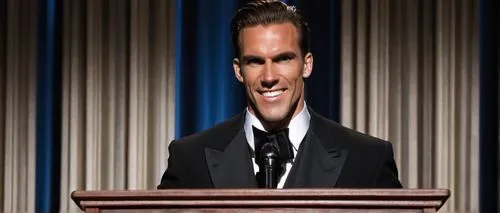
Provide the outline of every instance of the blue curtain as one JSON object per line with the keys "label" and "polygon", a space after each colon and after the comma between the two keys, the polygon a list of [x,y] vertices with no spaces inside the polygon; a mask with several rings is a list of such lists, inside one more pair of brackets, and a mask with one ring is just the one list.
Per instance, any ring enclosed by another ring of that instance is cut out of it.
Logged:
{"label": "blue curtain", "polygon": [[499,58],[499,48],[500,8],[498,1],[480,0],[479,5],[479,56],[480,78],[480,118],[479,122],[480,146],[480,193],[479,202],[480,212],[499,212],[499,179],[498,175],[499,161],[498,151],[499,139],[498,133],[499,125],[498,115],[499,111],[499,78],[498,74],[499,70],[498,62]]}
{"label": "blue curtain", "polygon": [[313,108],[313,110],[326,117],[335,121],[340,122],[340,80],[341,76],[340,63],[340,19],[341,15],[340,8],[340,0],[311,1],[299,0],[291,1],[294,6],[295,4],[308,20],[311,28],[311,48],[314,58],[313,72],[309,79],[307,79],[305,84],[306,88],[306,103]]}
{"label": "blue curtain", "polygon": [[38,0],[37,10],[37,55],[36,88],[36,189],[35,212],[56,212],[59,204],[60,166],[60,121],[61,77],[59,56],[58,42],[60,37],[59,11],[59,1],[55,0]]}
{"label": "blue curtain", "polygon": [[243,88],[236,79],[232,67],[232,60],[234,56],[232,49],[229,23],[239,4],[237,1],[217,0],[210,1],[202,0],[190,0],[186,1],[178,0],[177,10],[178,14],[177,23],[177,45],[176,98],[176,137],[182,137],[208,128],[238,113],[243,111],[245,102]]}
{"label": "blue curtain", "polygon": [[[182,137],[206,129],[223,120],[243,111],[245,104],[245,96],[244,89],[235,78],[232,69],[232,59],[234,55],[232,49],[229,25],[231,19],[238,7],[242,5],[245,1],[236,1],[216,0],[212,1],[198,0],[181,1],[177,0],[178,5],[177,10],[177,45],[176,92],[176,137]],[[306,81],[306,101],[314,110],[331,119],[339,121],[340,75],[340,8],[339,0],[306,2],[307,1],[284,1],[297,6],[304,14],[309,21],[313,29],[311,37],[312,43],[312,50],[315,58],[313,75]]]}

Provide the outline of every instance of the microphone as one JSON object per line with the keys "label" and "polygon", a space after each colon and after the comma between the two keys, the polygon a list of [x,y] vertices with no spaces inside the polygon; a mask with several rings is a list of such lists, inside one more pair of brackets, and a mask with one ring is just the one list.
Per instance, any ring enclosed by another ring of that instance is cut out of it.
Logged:
{"label": "microphone", "polygon": [[275,144],[275,143],[268,142],[263,145],[261,151],[260,166],[261,170],[263,169],[265,179],[265,183],[264,187],[267,188],[277,188],[277,179],[279,171],[278,170],[280,165],[279,154],[279,149]]}
{"label": "microphone", "polygon": [[253,126],[255,149],[255,160],[259,167],[259,171],[256,175],[257,183],[259,188],[277,188],[278,183],[285,170],[285,162],[293,159],[293,148],[288,136],[288,128],[284,129],[274,130],[269,132],[265,132],[256,128]]}

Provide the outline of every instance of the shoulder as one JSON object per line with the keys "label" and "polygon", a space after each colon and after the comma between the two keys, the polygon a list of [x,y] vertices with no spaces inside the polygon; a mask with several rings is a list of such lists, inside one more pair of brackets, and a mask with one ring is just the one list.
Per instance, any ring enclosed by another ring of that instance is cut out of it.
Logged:
{"label": "shoulder", "polygon": [[383,151],[391,146],[390,142],[355,130],[344,126],[339,123],[335,122],[324,117],[316,113],[312,112],[311,115],[311,122],[315,135],[323,141],[324,141],[326,146],[332,146],[358,150],[361,149],[365,150],[378,151]]}
{"label": "shoulder", "polygon": [[170,146],[174,146],[178,149],[190,149],[206,147],[225,147],[235,136],[243,127],[244,117],[244,113],[239,113],[241,114],[236,115],[229,119],[217,124],[210,128],[203,131],[192,134],[178,139],[171,142]]}
{"label": "shoulder", "polygon": [[398,178],[398,170],[394,160],[392,144],[388,141],[357,131],[315,114],[314,119],[311,115],[311,123],[313,126],[312,130],[317,138],[321,141],[322,145],[328,149],[344,149],[348,151],[348,155],[343,168],[343,174],[340,181],[342,186],[354,187],[395,187],[400,188],[401,184]]}

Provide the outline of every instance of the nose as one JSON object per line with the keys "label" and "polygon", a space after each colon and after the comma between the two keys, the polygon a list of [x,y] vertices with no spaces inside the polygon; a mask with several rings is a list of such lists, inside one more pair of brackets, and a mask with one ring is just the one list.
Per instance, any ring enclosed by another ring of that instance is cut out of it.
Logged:
{"label": "nose", "polygon": [[263,71],[261,83],[263,87],[267,88],[271,88],[276,84],[278,83],[279,79],[277,72],[273,69],[272,64],[272,62],[267,62],[264,67],[264,71]]}

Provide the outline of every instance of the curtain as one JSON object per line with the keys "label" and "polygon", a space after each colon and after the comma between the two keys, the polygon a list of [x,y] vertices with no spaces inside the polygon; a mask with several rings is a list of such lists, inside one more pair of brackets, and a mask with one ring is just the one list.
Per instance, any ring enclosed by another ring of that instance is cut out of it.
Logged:
{"label": "curtain", "polygon": [[[5,119],[6,91],[6,86],[5,81],[7,72],[6,71],[6,38],[6,1],[2,1],[0,4],[0,140],[5,140],[5,125],[6,117]],[[5,211],[4,206],[4,177],[5,176],[4,171],[6,167],[4,161],[5,163],[5,157],[0,157],[0,210]],[[5,156],[5,147],[6,143],[0,143],[0,153],[2,153],[2,156]]]}
{"label": "curtain", "polygon": [[334,121],[339,122],[340,120],[341,69],[340,68],[341,64],[340,31],[341,29],[340,20],[341,14],[341,0],[317,1],[300,1],[296,0],[291,2],[293,5],[297,5],[298,9],[301,11],[308,21],[311,28],[311,48],[314,58],[314,65],[312,74],[305,82],[305,97],[307,105],[312,107],[318,113]]}
{"label": "curtain", "polygon": [[174,137],[175,90],[174,22],[175,6],[174,1],[153,0],[133,0],[129,1],[115,0],[76,0],[62,2],[62,33],[63,37],[62,78],[62,132],[60,212],[76,211],[77,207],[70,199],[70,192],[75,190],[122,189],[155,189],[166,166],[168,156],[167,149],[168,143]]}
{"label": "curtain", "polygon": [[36,121],[36,177],[35,212],[52,212],[57,210],[58,200],[53,198],[59,196],[60,152],[60,84],[59,48],[60,46],[57,42],[59,26],[58,22],[59,14],[57,0],[37,0],[37,20],[36,35],[37,33],[36,48]]}
{"label": "curtain", "polygon": [[0,2],[0,142],[0,188],[0,212],[34,212],[35,200],[35,129],[36,101],[35,97],[36,65],[36,0],[8,0]]}
{"label": "curtain", "polygon": [[342,124],[368,134],[392,141],[401,179],[406,188],[449,188],[452,192],[450,198],[443,208],[444,212],[478,212],[479,157],[478,140],[479,91],[477,6],[474,0],[441,1],[425,0],[391,1],[343,0],[342,5],[342,73],[341,118]]}
{"label": "curtain", "polygon": [[500,45],[499,41],[500,19],[500,5],[498,1],[491,1],[479,0],[479,38],[480,82],[480,141],[480,192],[479,196],[481,212],[499,212],[500,208],[500,178],[499,174],[500,168],[499,147],[500,143],[499,130],[500,130],[498,117],[499,113],[499,101],[500,97],[498,76],[500,71],[498,64]]}
{"label": "curtain", "polygon": [[244,90],[240,83],[235,78],[232,66],[232,60],[234,56],[231,40],[230,23],[232,17],[241,2],[237,0],[232,1],[220,0],[206,1],[202,0],[181,1],[181,6],[178,10],[182,14],[177,18],[178,34],[177,41],[178,45],[176,99],[176,137],[182,137],[208,128],[243,111],[246,103]]}

